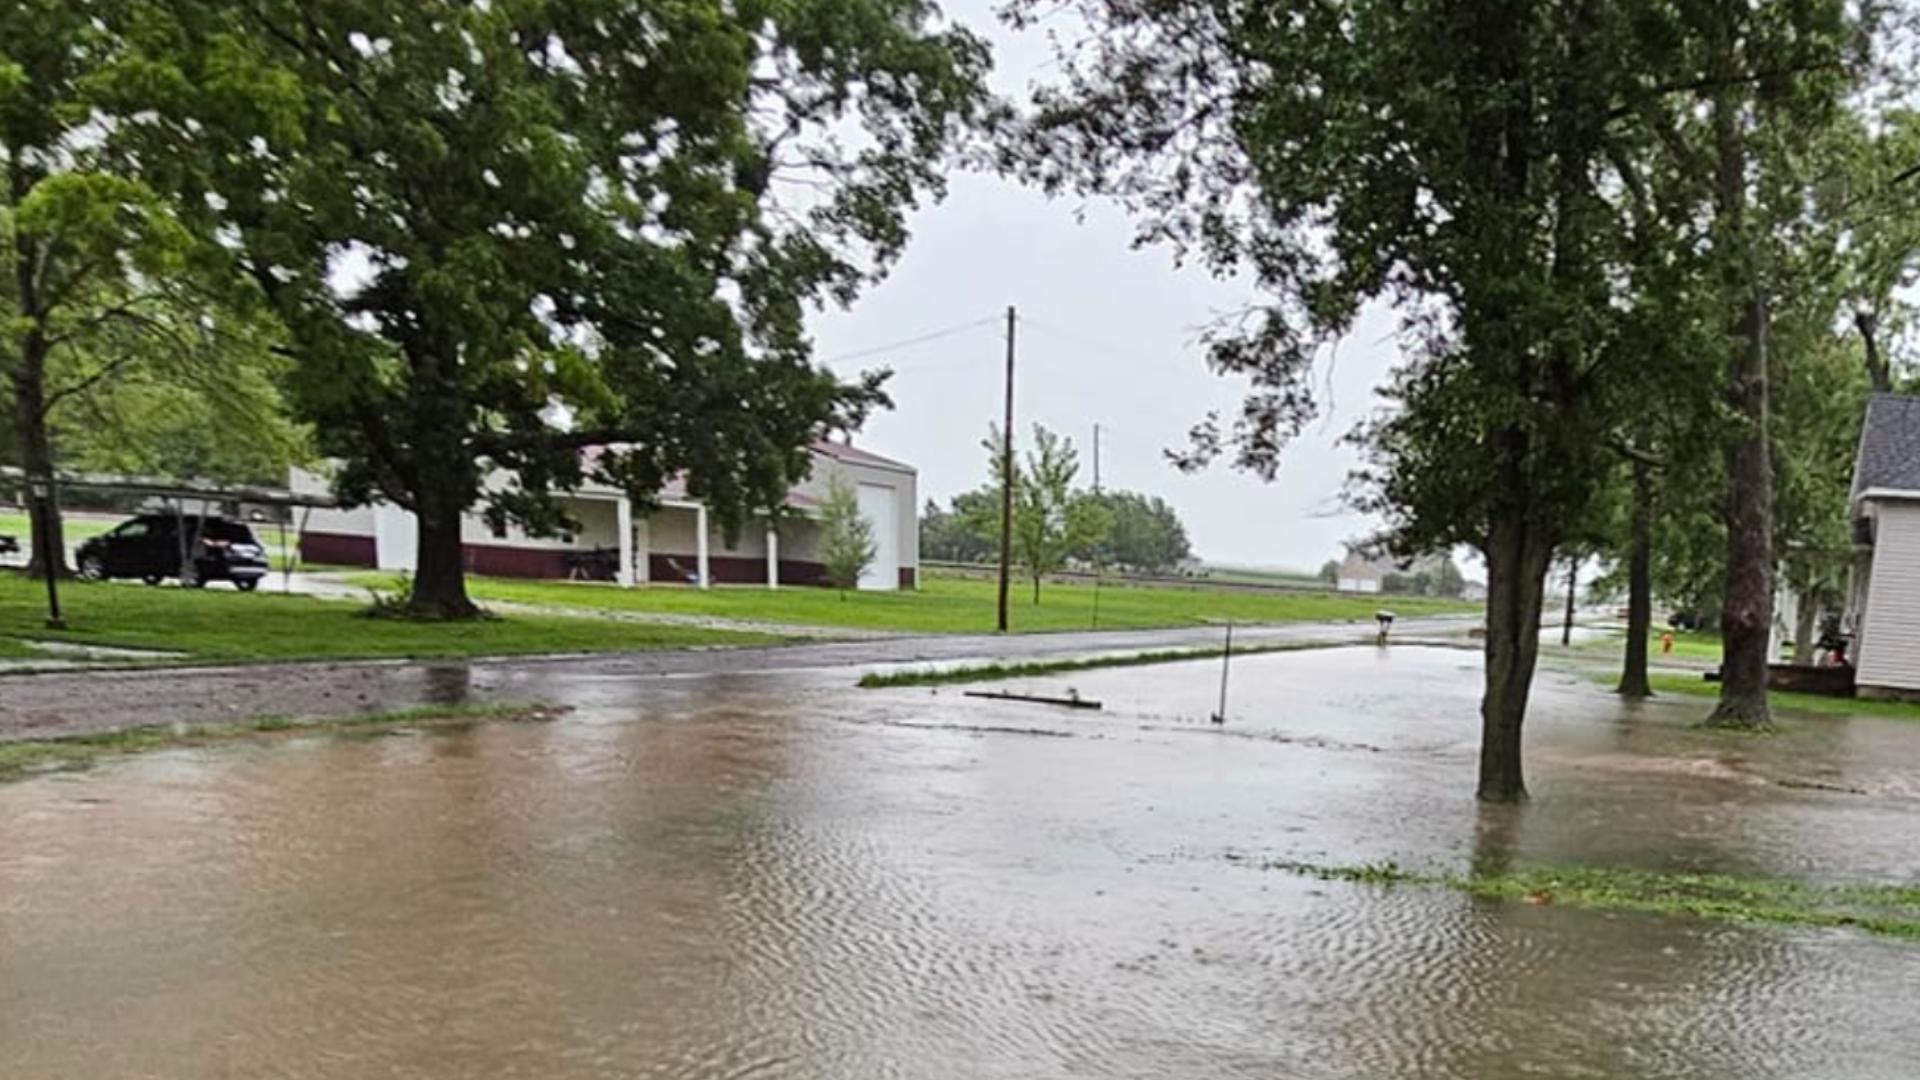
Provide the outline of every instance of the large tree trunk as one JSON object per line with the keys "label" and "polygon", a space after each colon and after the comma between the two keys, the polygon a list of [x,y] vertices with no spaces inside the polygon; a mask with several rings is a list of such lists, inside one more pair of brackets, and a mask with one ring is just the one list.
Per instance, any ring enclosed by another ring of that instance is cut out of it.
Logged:
{"label": "large tree trunk", "polygon": [[1618,693],[1628,698],[1644,698],[1652,695],[1649,676],[1649,655],[1652,612],[1651,589],[1651,559],[1653,512],[1650,468],[1645,462],[1635,461],[1632,466],[1633,498],[1629,547],[1627,630],[1622,672]]}
{"label": "large tree trunk", "polygon": [[[1758,254],[1750,234],[1744,93],[1731,78],[1715,91],[1712,118],[1715,142],[1715,243],[1726,300],[1739,308],[1732,325],[1733,348],[1728,369],[1727,400],[1741,427],[1725,450],[1728,489],[1724,511],[1727,530],[1726,586],[1722,619],[1723,658],[1719,703],[1708,723],[1720,726],[1761,728],[1769,723],[1767,688],[1773,593],[1771,518],[1773,480],[1769,449],[1768,406],[1767,303],[1758,272]],[[1733,10],[1722,11],[1715,42],[1717,75],[1728,76],[1738,71]]]}
{"label": "large tree trunk", "polygon": [[[55,466],[47,424],[45,390],[45,373],[48,351],[42,331],[36,326],[25,335],[14,377],[15,394],[13,404],[21,464],[31,482],[51,477]],[[63,525],[56,494],[50,487],[47,497],[29,499],[31,549],[27,573],[33,577],[45,577],[49,553],[55,562],[54,572],[63,577],[68,574]]]}
{"label": "large tree trunk", "polygon": [[466,619],[483,614],[468,596],[465,585],[465,563],[461,538],[463,518],[478,496],[479,469],[466,439],[469,419],[457,375],[459,348],[452,338],[429,327],[406,349],[411,371],[407,417],[404,423],[408,451],[393,472],[410,488],[417,525],[415,571],[406,611],[415,618]]}
{"label": "large tree trunk", "polygon": [[1728,542],[1725,602],[1722,618],[1723,658],[1719,702],[1709,722],[1718,726],[1763,727],[1770,723],[1767,690],[1774,587],[1772,557],[1772,472],[1769,447],[1765,299],[1755,295],[1743,320],[1731,392],[1732,403],[1745,426],[1727,450],[1728,493],[1725,510]]}
{"label": "large tree trunk", "polygon": [[451,505],[452,500],[429,497],[417,500],[416,513],[418,524],[415,573],[407,606],[409,613],[417,617],[446,619],[471,618],[481,613],[468,597],[464,578],[465,570],[461,537],[461,521],[465,508]]}
{"label": "large tree trunk", "polygon": [[1552,546],[1528,520],[1524,505],[1510,505],[1492,521],[1486,551],[1488,586],[1484,692],[1482,706],[1483,728],[1477,796],[1485,802],[1519,802],[1527,796],[1523,775],[1521,734],[1539,650],[1542,610]]}

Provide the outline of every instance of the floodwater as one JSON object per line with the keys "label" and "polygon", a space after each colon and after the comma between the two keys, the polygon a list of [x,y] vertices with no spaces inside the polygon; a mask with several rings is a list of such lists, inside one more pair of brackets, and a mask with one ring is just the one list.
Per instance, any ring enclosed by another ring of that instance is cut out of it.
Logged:
{"label": "floodwater", "polygon": [[1008,685],[1103,700],[1101,713],[962,697],[957,689],[850,690],[847,671],[580,681],[576,711],[562,720],[375,736],[306,736],[162,753],[0,787],[0,1073],[9,1078],[952,1077],[1911,1078],[1920,1054],[1910,992],[1920,981],[1920,947],[1868,934],[1490,903],[1438,889],[1329,883],[1256,868],[1266,858],[1459,870],[1505,860],[1695,869],[1813,880],[1910,882],[1920,875],[1920,727],[1885,721],[1807,721],[1774,738],[1738,739],[1691,730],[1699,701],[1623,711],[1600,687],[1544,673],[1529,736],[1535,802],[1520,810],[1479,810],[1472,800],[1478,656],[1468,650],[1345,648],[1244,658],[1233,668],[1227,723],[1216,730],[1217,663],[1118,669]]}

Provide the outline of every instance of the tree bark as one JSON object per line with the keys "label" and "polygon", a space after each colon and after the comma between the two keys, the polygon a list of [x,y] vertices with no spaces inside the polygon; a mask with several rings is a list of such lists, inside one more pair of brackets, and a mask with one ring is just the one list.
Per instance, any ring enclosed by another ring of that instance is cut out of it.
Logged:
{"label": "tree bark", "polygon": [[[14,385],[14,414],[22,466],[30,478],[51,476],[54,461],[47,425],[46,368],[52,349],[46,330],[46,312],[41,294],[41,272],[45,254],[36,239],[15,229],[12,239],[13,288],[19,315],[26,325],[12,377]],[[31,499],[29,576],[44,577],[47,571],[45,553],[50,552],[58,565],[53,569],[62,577],[67,573],[63,528],[57,501],[50,495],[45,499]],[[12,206],[19,207],[36,183],[16,147],[9,160],[8,183]]]}
{"label": "tree bark", "polygon": [[[1741,427],[1724,450],[1728,487],[1724,513],[1727,530],[1726,586],[1722,620],[1723,658],[1719,702],[1708,723],[1717,726],[1756,728],[1770,724],[1767,689],[1773,595],[1772,520],[1773,481],[1769,442],[1767,303],[1750,232],[1744,98],[1729,81],[1714,96],[1712,118],[1715,142],[1715,241],[1727,301],[1738,306],[1731,333],[1733,344],[1728,371],[1727,400]],[[1721,75],[1737,72],[1734,12],[1722,12],[1715,45]]]}
{"label": "tree bark", "polygon": [[452,500],[436,498],[417,499],[416,515],[418,523],[415,573],[407,605],[408,613],[417,617],[443,619],[473,618],[481,611],[469,598],[465,588],[463,551],[461,541],[461,522],[465,507],[451,505]]}
{"label": "tree bark", "polygon": [[1516,503],[1495,512],[1485,553],[1489,578],[1484,692],[1482,706],[1483,729],[1477,797],[1487,802],[1519,802],[1528,797],[1523,777],[1521,734],[1539,650],[1541,614],[1553,545],[1528,518],[1525,505]]}
{"label": "tree bark", "polygon": [[1865,363],[1873,392],[1887,393],[1892,391],[1890,368],[1887,361],[1879,351],[1876,338],[1877,328],[1877,316],[1873,311],[1863,309],[1855,313],[1855,324],[1863,340]]}
{"label": "tree bark", "polygon": [[1722,624],[1723,654],[1719,702],[1709,722],[1717,726],[1764,727],[1770,723],[1767,689],[1774,586],[1772,559],[1772,472],[1769,443],[1764,298],[1755,295],[1743,320],[1732,388],[1732,402],[1745,427],[1727,449],[1729,488],[1725,513],[1728,538],[1727,578]]}
{"label": "tree bark", "polygon": [[1629,548],[1627,629],[1621,681],[1617,693],[1630,698],[1652,697],[1649,675],[1649,658],[1652,611],[1651,588],[1651,559],[1653,508],[1650,468],[1645,462],[1635,460],[1632,465],[1633,500]]}
{"label": "tree bark", "polygon": [[396,448],[387,470],[409,489],[417,524],[415,572],[405,610],[413,617],[435,619],[469,619],[483,614],[467,595],[461,521],[478,496],[481,474],[468,438],[469,417],[457,375],[459,348],[452,335],[429,322],[405,349],[411,369],[402,451]]}

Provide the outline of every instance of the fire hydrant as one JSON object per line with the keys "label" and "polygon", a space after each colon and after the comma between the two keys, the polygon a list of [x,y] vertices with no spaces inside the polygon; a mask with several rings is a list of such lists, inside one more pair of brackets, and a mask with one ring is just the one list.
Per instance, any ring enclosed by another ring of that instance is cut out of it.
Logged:
{"label": "fire hydrant", "polygon": [[1669,631],[1663,633],[1661,637],[1661,649],[1664,656],[1672,653],[1675,642],[1674,634]]}

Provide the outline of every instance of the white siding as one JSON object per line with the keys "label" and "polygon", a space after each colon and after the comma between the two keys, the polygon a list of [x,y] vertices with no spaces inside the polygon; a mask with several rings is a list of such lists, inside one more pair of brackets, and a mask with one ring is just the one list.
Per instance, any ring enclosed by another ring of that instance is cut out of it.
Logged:
{"label": "white siding", "polygon": [[[794,487],[795,491],[818,501],[826,496],[832,476],[837,476],[856,491],[862,484],[890,488],[894,491],[896,551],[898,568],[917,570],[919,563],[919,545],[917,476],[913,471],[902,468],[887,468],[859,463],[839,461],[816,452],[813,456],[811,474]],[[784,558],[811,559],[797,550],[791,554],[782,553]]]}
{"label": "white siding", "polygon": [[893,486],[863,483],[856,489],[860,513],[872,530],[874,541],[874,559],[860,577],[858,587],[863,590],[890,591],[898,589],[900,564],[897,492]]}
{"label": "white siding", "polygon": [[1920,690],[1920,505],[1901,503],[1879,503],[1876,508],[1877,523],[1871,573],[1857,665],[1857,680],[1860,685]]}
{"label": "white siding", "polygon": [[[375,513],[371,507],[362,506],[347,509],[319,507],[305,513],[306,531],[353,536],[372,537],[375,533]],[[331,483],[328,477],[311,471],[295,467],[290,470],[289,488],[298,493],[327,494],[331,492]],[[295,522],[301,521],[302,512],[295,511]]]}

